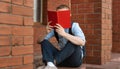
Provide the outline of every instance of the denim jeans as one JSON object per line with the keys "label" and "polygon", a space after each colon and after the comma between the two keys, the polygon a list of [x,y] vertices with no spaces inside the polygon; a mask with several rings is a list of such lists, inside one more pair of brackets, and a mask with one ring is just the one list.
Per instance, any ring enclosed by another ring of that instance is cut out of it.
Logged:
{"label": "denim jeans", "polygon": [[82,55],[81,48],[82,47],[73,44],[70,42],[67,43],[63,49],[59,51],[59,50],[54,47],[48,40],[43,40],[41,43],[42,52],[43,58],[43,62],[45,63],[49,62],[53,62],[53,64],[55,59],[56,61],[56,65],[58,66],[73,67],[77,67],[81,65],[82,63],[82,57],[81,53]]}

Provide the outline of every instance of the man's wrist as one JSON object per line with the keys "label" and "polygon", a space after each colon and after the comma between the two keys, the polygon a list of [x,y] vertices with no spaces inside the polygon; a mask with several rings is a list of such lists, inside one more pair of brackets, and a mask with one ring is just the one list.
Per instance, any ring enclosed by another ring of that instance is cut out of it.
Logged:
{"label": "man's wrist", "polygon": [[67,35],[66,31],[63,35],[63,37],[66,37]]}

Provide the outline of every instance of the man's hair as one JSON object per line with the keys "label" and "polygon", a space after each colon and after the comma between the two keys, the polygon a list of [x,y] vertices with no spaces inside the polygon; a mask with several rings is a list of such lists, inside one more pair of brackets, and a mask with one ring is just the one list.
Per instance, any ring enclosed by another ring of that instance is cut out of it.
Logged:
{"label": "man's hair", "polygon": [[65,8],[70,9],[68,6],[63,4],[64,5],[59,5],[56,9],[56,10]]}

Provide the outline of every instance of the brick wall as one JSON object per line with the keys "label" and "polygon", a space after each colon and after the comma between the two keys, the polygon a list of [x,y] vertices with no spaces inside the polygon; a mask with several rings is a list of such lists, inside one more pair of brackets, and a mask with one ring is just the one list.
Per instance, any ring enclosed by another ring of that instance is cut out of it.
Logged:
{"label": "brick wall", "polygon": [[[72,20],[75,21],[79,22],[80,26],[83,30],[83,31],[85,34],[87,42],[86,45],[87,52],[86,63],[95,64],[103,64],[110,59],[111,46],[112,42],[111,43],[112,39],[111,41],[112,36],[111,31],[112,33],[111,27],[112,23],[111,22],[111,2],[112,4],[111,0],[71,0],[72,18]],[[104,17],[105,16],[107,17]]]}
{"label": "brick wall", "polygon": [[120,53],[120,46],[119,48],[120,44],[120,38],[119,40],[120,36],[120,0],[113,0],[113,46],[112,51],[115,52]]}
{"label": "brick wall", "polygon": [[103,64],[109,61],[110,61],[111,57],[111,54],[112,50],[111,52],[112,48],[112,0],[102,0],[102,27],[101,31],[102,39],[102,52],[101,50],[102,54],[101,57],[102,55],[102,62]]}
{"label": "brick wall", "polygon": [[0,69],[2,68],[3,69],[33,69],[33,63],[32,65],[33,61],[33,26],[32,28],[33,24],[33,0],[0,0],[0,7],[1,5],[0,10]]}

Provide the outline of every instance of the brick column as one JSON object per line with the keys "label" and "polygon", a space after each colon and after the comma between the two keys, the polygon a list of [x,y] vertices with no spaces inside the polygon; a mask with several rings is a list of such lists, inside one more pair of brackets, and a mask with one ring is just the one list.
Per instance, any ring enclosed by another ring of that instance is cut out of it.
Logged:
{"label": "brick column", "polygon": [[33,69],[33,63],[32,65],[33,61],[33,26],[32,28],[33,24],[33,0],[0,0],[0,69],[2,68],[3,69]]}
{"label": "brick column", "polygon": [[93,64],[103,64],[109,60],[110,58],[111,53],[112,39],[112,32],[111,28],[112,24],[111,19],[112,15],[111,17],[112,12],[111,11],[111,7],[112,3],[111,0],[71,0],[72,18],[72,20],[78,22],[79,22],[80,26],[83,30],[83,31],[85,34],[87,42],[86,44],[87,54],[86,59],[86,63]]}
{"label": "brick column", "polygon": [[112,51],[115,52],[120,53],[120,0],[113,0],[113,46]]}
{"label": "brick column", "polygon": [[102,26],[100,27],[102,27],[101,31],[102,39],[102,46],[101,50],[102,48],[101,53],[102,51],[101,55],[102,59],[101,57],[102,61],[102,65],[103,64],[109,61],[110,61],[111,55],[112,50],[111,52],[112,46],[112,0],[102,0]]}

